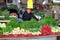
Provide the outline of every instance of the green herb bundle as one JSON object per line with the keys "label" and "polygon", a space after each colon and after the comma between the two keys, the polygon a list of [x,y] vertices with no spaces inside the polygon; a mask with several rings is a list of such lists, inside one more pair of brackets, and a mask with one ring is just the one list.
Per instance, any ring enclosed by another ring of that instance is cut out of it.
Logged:
{"label": "green herb bundle", "polygon": [[47,16],[40,21],[40,25],[43,25],[41,26],[46,25],[47,25],[47,24],[51,26],[57,26],[57,21],[53,18],[51,16]]}
{"label": "green herb bundle", "polygon": [[4,16],[3,20],[4,19],[5,20],[9,20],[9,11],[7,9],[2,12],[2,16]]}

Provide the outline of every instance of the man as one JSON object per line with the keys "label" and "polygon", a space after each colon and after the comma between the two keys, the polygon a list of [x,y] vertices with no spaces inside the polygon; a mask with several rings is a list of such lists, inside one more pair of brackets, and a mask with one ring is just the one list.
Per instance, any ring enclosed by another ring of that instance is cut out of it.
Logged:
{"label": "man", "polygon": [[27,9],[23,14],[22,16],[22,20],[27,21],[31,20],[33,18],[37,20],[38,22],[38,20],[31,11],[31,9]]}

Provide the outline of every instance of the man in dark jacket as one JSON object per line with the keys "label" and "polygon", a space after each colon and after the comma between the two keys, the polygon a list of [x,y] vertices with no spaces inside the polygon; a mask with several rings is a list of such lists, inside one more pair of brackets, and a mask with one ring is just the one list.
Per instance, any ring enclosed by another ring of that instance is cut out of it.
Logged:
{"label": "man in dark jacket", "polygon": [[31,9],[27,9],[23,14],[22,16],[22,20],[27,21],[31,20],[33,18],[37,20],[38,22],[38,20],[31,11]]}

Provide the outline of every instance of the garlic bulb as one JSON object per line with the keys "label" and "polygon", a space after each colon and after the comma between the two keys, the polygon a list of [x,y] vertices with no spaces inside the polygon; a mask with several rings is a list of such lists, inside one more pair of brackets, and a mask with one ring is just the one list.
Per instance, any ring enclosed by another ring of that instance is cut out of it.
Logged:
{"label": "garlic bulb", "polygon": [[16,29],[15,27],[13,31],[12,29],[12,33],[11,31],[10,34],[20,34],[20,28],[18,26]]}

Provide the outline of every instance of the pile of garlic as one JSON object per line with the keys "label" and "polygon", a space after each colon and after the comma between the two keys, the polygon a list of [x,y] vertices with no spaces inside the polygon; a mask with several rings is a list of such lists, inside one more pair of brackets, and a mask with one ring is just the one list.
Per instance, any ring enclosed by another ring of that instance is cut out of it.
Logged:
{"label": "pile of garlic", "polygon": [[20,29],[20,27],[16,27],[18,28],[14,28],[9,34],[8,32],[4,33],[5,35],[12,34],[21,34],[28,35],[26,34],[38,35],[42,33],[38,31],[39,32],[34,32],[34,33],[29,31],[29,30]]}
{"label": "pile of garlic", "polygon": [[32,33],[28,31],[30,30],[19,29],[21,28],[18,27],[16,28],[15,28],[9,33],[12,34],[25,34],[26,35]]}
{"label": "pile of garlic", "polygon": [[18,27],[16,28],[15,28],[9,33],[12,34],[20,34],[20,28]]}

